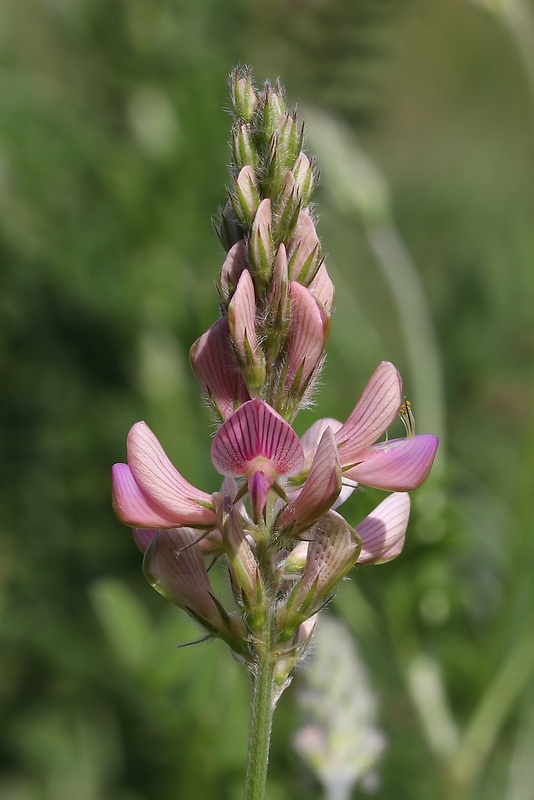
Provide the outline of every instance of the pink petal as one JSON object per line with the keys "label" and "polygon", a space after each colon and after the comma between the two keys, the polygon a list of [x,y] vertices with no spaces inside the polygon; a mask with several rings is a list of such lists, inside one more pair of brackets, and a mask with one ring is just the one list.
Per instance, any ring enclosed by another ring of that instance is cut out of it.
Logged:
{"label": "pink petal", "polygon": [[228,309],[228,319],[232,341],[236,352],[237,357],[241,364],[247,364],[249,360],[249,352],[251,350],[253,358],[257,359],[258,344],[256,334],[256,301],[253,281],[249,271],[244,269],[240,277],[238,285]]}
{"label": "pink petal", "polygon": [[314,296],[325,308],[330,314],[333,308],[335,296],[335,290],[334,285],[323,262],[319,268],[313,280],[309,286],[309,290]]}
{"label": "pink petal", "polygon": [[141,552],[145,552],[152,539],[156,534],[158,529],[138,528],[133,528],[132,533],[136,544]]}
{"label": "pink petal", "polygon": [[216,630],[222,627],[221,616],[211,596],[211,588],[201,551],[197,545],[199,536],[198,532],[189,528],[174,528],[172,529],[159,531],[152,540],[145,554],[143,565],[143,570],[147,579],[159,593],[180,607],[193,612],[207,622]]}
{"label": "pink petal", "polygon": [[343,473],[351,479],[371,487],[402,492],[415,489],[426,479],[432,466],[438,444],[438,437],[431,434],[420,434],[410,438],[394,439],[371,447],[360,454],[360,463]]}
{"label": "pink petal", "polygon": [[323,355],[328,329],[328,323],[320,309],[314,297],[307,288],[292,280],[290,284],[291,309],[287,366],[287,370],[284,380],[284,387],[287,392],[293,391],[302,392],[305,388],[314,371],[320,363]]}
{"label": "pink petal", "polygon": [[350,416],[336,435],[341,463],[345,467],[357,461],[359,453],[378,440],[396,417],[402,400],[402,384],[400,376],[395,367],[389,362],[381,362],[371,377],[359,401]]}
{"label": "pink petal", "polygon": [[279,520],[279,526],[284,527],[293,522],[309,525],[314,522],[330,509],[340,492],[341,488],[341,468],[337,454],[337,448],[332,430],[328,426],[324,432],[316,452],[314,460],[308,477],[301,490],[291,506],[287,506]]}
{"label": "pink petal", "polygon": [[214,525],[215,513],[211,504],[211,495],[204,492],[189,484],[173,466],[155,435],[143,421],[135,424],[129,432],[127,444],[128,456],[128,464],[139,487],[158,505],[175,520],[175,525],[208,526]]}
{"label": "pink petal", "polygon": [[223,297],[227,301],[231,298],[238,284],[239,278],[242,272],[246,267],[247,263],[246,256],[246,245],[244,240],[240,240],[233,245],[228,252],[226,259],[221,269],[220,284]]}
{"label": "pink petal", "polygon": [[266,468],[276,471],[277,475],[296,475],[302,467],[303,457],[302,448],[298,437],[291,427],[282,417],[263,401],[255,399],[242,405],[219,429],[213,441],[211,451],[212,462],[220,474],[237,476],[251,473],[259,468],[254,463],[256,459],[264,459]]}
{"label": "pink petal", "polygon": [[256,471],[248,478],[248,487],[251,503],[253,521],[258,524],[264,509],[269,491],[274,481],[274,476],[270,475],[266,475],[263,471]]}
{"label": "pink petal", "polygon": [[320,441],[325,430],[330,427],[335,434],[342,426],[342,423],[334,418],[321,418],[311,425],[309,429],[305,432],[301,438],[301,442],[304,452],[305,461],[304,468],[309,469],[313,460],[314,455]]}
{"label": "pink petal", "polygon": [[403,547],[410,511],[410,499],[407,493],[395,493],[386,498],[375,510],[358,525],[356,529],[362,541],[362,548],[357,563],[383,563],[391,560],[400,554]]}
{"label": "pink petal", "polygon": [[176,517],[158,504],[139,487],[128,465],[119,463],[114,465],[112,469],[112,483],[113,505],[117,517],[124,523],[133,527],[148,528],[167,528],[176,526],[179,522]]}
{"label": "pink petal", "polygon": [[229,332],[228,319],[223,317],[214,324],[195,342],[190,351],[191,366],[205,393],[218,411],[222,419],[227,419],[234,411],[237,406],[249,399],[248,393],[236,363]]}
{"label": "pink petal", "polygon": [[307,286],[315,276],[321,261],[321,247],[314,223],[308,211],[301,211],[298,220],[294,233],[289,244],[287,254],[289,262],[289,275],[291,279]]}
{"label": "pink petal", "polygon": [[305,571],[295,591],[295,606],[304,602],[311,589],[315,584],[314,600],[317,600],[334,589],[336,585],[347,573],[356,562],[360,551],[360,544],[353,528],[337,512],[328,512],[316,525],[312,531],[314,535],[309,544]]}

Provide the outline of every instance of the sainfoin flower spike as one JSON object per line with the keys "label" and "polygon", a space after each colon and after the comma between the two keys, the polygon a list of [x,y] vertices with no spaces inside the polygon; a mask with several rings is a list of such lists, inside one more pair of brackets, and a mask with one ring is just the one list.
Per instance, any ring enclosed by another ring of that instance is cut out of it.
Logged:
{"label": "sainfoin flower spike", "polygon": [[[386,562],[401,554],[411,509],[408,492],[417,488],[429,474],[439,442],[433,434],[416,434],[410,412],[407,438],[389,438],[388,431],[400,412],[406,422],[408,405],[403,403],[402,382],[397,369],[386,360],[378,365],[345,423],[327,416],[314,423],[300,439],[293,427],[294,418],[311,403],[322,368],[335,302],[335,290],[326,265],[310,201],[318,177],[313,160],[303,151],[304,131],[279,84],[255,88],[250,70],[238,68],[230,78],[233,109],[232,161],[228,195],[216,227],[225,252],[217,285],[220,315],[190,348],[190,363],[216,424],[210,455],[213,466],[220,476],[220,484],[198,488],[187,481],[187,453],[178,453],[178,468],[174,466],[155,434],[145,422],[136,422],[128,433],[126,462],[115,464],[112,473],[113,504],[118,519],[132,528],[135,542],[144,555],[143,570],[150,583],[162,596],[190,614],[208,638],[220,638],[247,667],[253,684],[253,712],[245,800],[263,797],[270,719],[277,700],[310,644],[318,614],[333,596],[339,583],[356,566]],[[339,513],[344,501],[360,484],[391,492],[368,516],[353,523]],[[230,579],[222,597],[214,591],[209,568],[226,570]]]}

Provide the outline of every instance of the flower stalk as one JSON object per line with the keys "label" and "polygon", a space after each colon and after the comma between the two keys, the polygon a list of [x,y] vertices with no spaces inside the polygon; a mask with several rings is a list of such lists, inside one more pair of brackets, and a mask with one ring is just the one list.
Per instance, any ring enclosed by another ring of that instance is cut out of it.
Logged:
{"label": "flower stalk", "polygon": [[[276,703],[310,644],[318,615],[354,565],[385,562],[401,553],[410,511],[409,492],[421,484],[430,472],[437,446],[437,436],[415,433],[412,415],[407,438],[383,438],[399,413],[406,419],[400,374],[390,362],[378,365],[345,423],[329,418],[317,421],[300,439],[292,427],[296,415],[310,404],[324,361],[335,296],[309,204],[317,178],[314,161],[303,152],[304,132],[295,112],[288,109],[282,87],[268,84],[258,93],[249,70],[237,68],[230,79],[235,119],[231,138],[233,159],[228,200],[220,215],[218,234],[226,252],[218,283],[221,316],[191,347],[190,363],[218,425],[211,447],[211,460],[223,483],[212,494],[192,485],[174,466],[146,422],[135,423],[127,438],[127,462],[113,467],[113,502],[118,519],[133,528],[135,541],[144,554],[143,571],[155,590],[192,616],[210,638],[220,638],[248,669],[253,690],[245,800],[264,798],[272,717]],[[368,517],[353,526],[337,510],[360,483],[392,492]],[[224,568],[229,575],[230,596],[218,597],[211,586],[207,564]]]}

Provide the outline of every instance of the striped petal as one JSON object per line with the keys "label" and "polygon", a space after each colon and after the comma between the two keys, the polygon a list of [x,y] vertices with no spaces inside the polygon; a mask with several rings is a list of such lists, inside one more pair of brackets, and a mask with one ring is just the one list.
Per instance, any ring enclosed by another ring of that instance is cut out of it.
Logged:
{"label": "striped petal", "polygon": [[217,630],[223,629],[223,622],[220,613],[213,599],[211,587],[201,551],[197,544],[199,533],[191,528],[174,528],[169,530],[158,531],[146,551],[143,563],[143,571],[150,584],[167,599],[203,620],[210,629]]}
{"label": "striped petal", "polygon": [[190,359],[192,368],[205,393],[223,420],[227,419],[239,405],[250,398],[236,363],[229,332],[228,319],[223,317],[213,325],[195,342],[190,351]]}
{"label": "striped petal", "polygon": [[112,469],[112,498],[114,511],[121,522],[135,528],[166,528],[173,527],[179,524],[175,516],[167,511],[158,504],[139,487],[128,465],[119,463],[114,465]]}
{"label": "striped petal", "polygon": [[429,473],[434,459],[438,444],[438,437],[432,434],[420,434],[409,438],[395,439],[372,446],[359,455],[359,463],[344,472],[344,476],[371,487],[402,492],[415,489],[425,480]]}
{"label": "striped petal", "polygon": [[331,508],[341,489],[341,468],[337,453],[337,448],[332,429],[328,427],[324,431],[313,461],[309,475],[302,488],[291,505],[286,507],[279,520],[280,527],[285,527],[295,521],[299,526],[312,524]]}
{"label": "striped petal", "polygon": [[330,313],[332,313],[335,297],[335,290],[334,285],[323,262],[319,268],[313,280],[308,287],[310,291],[314,296],[325,308]]}
{"label": "striped petal", "polygon": [[336,440],[339,446],[340,459],[343,466],[347,466],[359,460],[359,454],[379,439],[396,417],[402,400],[402,381],[396,368],[390,362],[382,362],[374,372],[354,410],[336,435]]}
{"label": "striped petal", "polygon": [[407,493],[394,493],[388,497],[367,517],[356,528],[362,542],[362,548],[357,563],[383,563],[391,560],[400,554],[403,548],[410,511],[410,499]]}
{"label": "striped petal", "polygon": [[259,361],[258,344],[256,333],[256,301],[253,281],[249,271],[245,269],[241,274],[237,287],[228,309],[228,321],[230,329],[230,333],[235,350],[236,356],[241,365],[248,366],[250,359],[254,363]]}
{"label": "striped petal", "polygon": [[[174,521],[174,525],[204,526],[209,527],[215,525],[215,514],[211,501],[211,496],[188,483],[174,467],[156,437],[145,422],[140,422],[135,424],[129,432],[127,444],[128,464],[135,481],[141,490]],[[143,527],[137,523],[135,527]],[[170,527],[159,525],[156,527]]]}
{"label": "striped petal", "polygon": [[287,369],[284,379],[284,388],[286,392],[292,392],[301,393],[306,387],[312,375],[321,362],[328,332],[328,320],[310,291],[299,283],[292,281],[290,287],[291,310],[287,364]]}
{"label": "striped petal", "polygon": [[266,403],[256,398],[242,405],[219,429],[213,441],[211,451],[212,462],[221,475],[251,475],[261,467],[265,473],[270,472],[277,476],[294,475],[300,471],[303,461],[303,451],[298,437],[289,424]]}

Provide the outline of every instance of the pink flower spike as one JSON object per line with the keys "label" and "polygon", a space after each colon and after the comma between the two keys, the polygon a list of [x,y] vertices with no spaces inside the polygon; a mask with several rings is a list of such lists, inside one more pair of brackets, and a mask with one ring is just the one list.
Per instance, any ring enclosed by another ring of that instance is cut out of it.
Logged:
{"label": "pink flower spike", "polygon": [[394,493],[388,497],[367,517],[355,527],[362,541],[362,548],[357,563],[363,564],[372,563],[384,563],[391,560],[399,555],[403,548],[410,511],[410,499],[408,493]]}
{"label": "pink flower spike", "polygon": [[360,453],[357,464],[343,473],[346,477],[374,488],[403,492],[415,489],[427,478],[433,463],[438,444],[438,437],[432,434],[419,434],[409,438],[394,439],[389,441],[377,444]]}
{"label": "pink flower spike", "polygon": [[[141,490],[174,521],[175,526],[185,525],[210,527],[215,525],[215,513],[212,506],[210,495],[189,484],[173,466],[158,440],[145,422],[138,422],[129,431],[127,443],[128,463],[133,477]],[[143,527],[136,523],[135,527]],[[148,527],[157,527],[153,524]]]}
{"label": "pink flower spike", "polygon": [[396,368],[391,363],[383,361],[375,370],[354,410],[341,428],[337,431],[336,440],[339,446],[340,461],[344,466],[358,462],[361,451],[373,444],[387,429],[397,415],[402,399],[402,381]]}
{"label": "pink flower spike", "polygon": [[223,317],[214,324],[194,343],[190,351],[190,359],[192,368],[205,393],[223,420],[228,418],[234,411],[237,406],[250,399],[242,377],[238,370],[230,337],[227,317]]}
{"label": "pink flower spike", "polygon": [[341,466],[338,458],[336,445],[332,429],[327,427],[324,431],[315,455],[308,478],[294,501],[283,512],[278,523],[281,528],[295,522],[300,526],[304,525],[307,527],[318,519],[331,508],[341,489]]}
{"label": "pink flower spike", "polygon": [[220,474],[247,477],[254,502],[255,521],[259,520],[258,509],[262,511],[268,491],[278,477],[297,474],[301,470],[303,461],[303,451],[298,437],[291,427],[282,417],[263,401],[254,399],[241,406],[219,429],[213,441],[211,451],[212,462]]}

